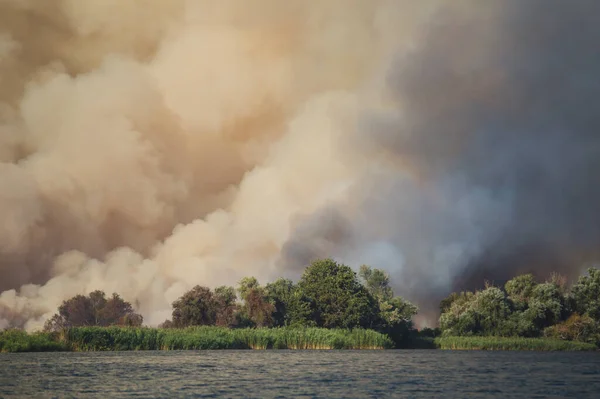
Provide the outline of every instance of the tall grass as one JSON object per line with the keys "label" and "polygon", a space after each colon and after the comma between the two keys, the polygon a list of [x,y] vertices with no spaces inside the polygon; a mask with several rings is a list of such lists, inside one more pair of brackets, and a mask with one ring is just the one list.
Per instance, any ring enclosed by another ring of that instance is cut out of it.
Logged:
{"label": "tall grass", "polygon": [[68,329],[59,334],[48,334],[40,333],[28,334],[22,331],[12,331],[0,336],[0,351],[8,352],[54,350],[91,351],[165,350],[247,349],[384,349],[393,347],[393,343],[387,336],[371,330],[356,329],[352,330],[312,328],[232,329],[204,326],[181,329],[166,329],[123,327],[77,327]]}
{"label": "tall grass", "polygon": [[449,337],[439,337],[434,340],[436,344],[440,349],[457,350],[505,350],[538,351],[593,351],[598,349],[595,345],[581,342],[538,338],[487,337],[475,336],[470,337],[460,336],[451,336]]}
{"label": "tall grass", "polygon": [[0,352],[37,352],[60,351],[68,350],[64,343],[59,340],[57,334],[43,333],[35,333],[29,334],[21,330],[12,329],[8,330],[0,331]]}
{"label": "tall grass", "polygon": [[269,329],[232,329],[205,326],[180,329],[128,328],[118,327],[100,328],[96,327],[82,328],[71,328],[65,333],[66,343],[75,351],[121,350],[180,350],[229,349],[382,349],[392,347],[392,341],[386,336],[373,331],[356,329],[352,330],[310,328],[298,329],[277,328]]}
{"label": "tall grass", "polygon": [[[394,347],[390,337],[371,330],[357,329],[352,330],[312,328],[234,329],[204,326],[181,329],[166,329],[123,327],[79,327],[67,329],[60,333],[35,333],[29,334],[21,330],[12,330],[0,331],[0,352],[82,351],[174,350],[243,349],[385,349]],[[430,348],[434,346],[442,349],[461,350],[520,350],[543,351],[586,351],[598,349],[594,344],[550,339],[485,337],[462,337],[440,337],[430,340],[414,347]]]}

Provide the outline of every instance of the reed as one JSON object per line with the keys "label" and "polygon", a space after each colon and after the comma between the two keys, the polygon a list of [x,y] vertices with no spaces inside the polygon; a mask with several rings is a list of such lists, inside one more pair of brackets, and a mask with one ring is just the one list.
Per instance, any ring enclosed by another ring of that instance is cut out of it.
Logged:
{"label": "reed", "polygon": [[74,327],[57,334],[34,333],[28,334],[22,331],[3,332],[0,339],[0,350],[7,352],[51,350],[94,351],[164,350],[205,350],[228,349],[385,349],[393,347],[393,343],[387,336],[371,330],[356,329],[352,330],[313,328],[230,329],[217,327],[202,326],[182,329],[161,329],[138,327]]}
{"label": "reed", "polygon": [[0,331],[0,352],[37,352],[60,351],[68,350],[64,343],[60,342],[56,334],[44,333],[35,333],[29,334],[21,330],[13,329]]}
{"label": "reed", "polygon": [[[260,349],[324,350],[337,349],[387,349],[393,347],[393,343],[388,336],[372,330],[356,329],[290,328],[234,329],[206,326],[181,329],[162,329],[139,327],[78,327],[67,329],[60,333],[27,333],[21,330],[10,330],[0,331],[0,352],[86,351],[176,350]],[[541,351],[587,351],[598,350],[595,345],[581,342],[550,339],[490,337],[475,336],[469,337],[451,337],[437,337],[426,345],[415,345],[414,348],[428,348],[435,347],[448,350],[518,350]]]}
{"label": "reed", "polygon": [[592,351],[597,350],[596,346],[592,344],[574,341],[557,340],[553,339],[530,338],[508,337],[478,336],[473,336],[469,337],[463,336],[451,336],[449,337],[439,337],[435,339],[435,343],[439,348],[449,350],[507,350],[530,351]]}

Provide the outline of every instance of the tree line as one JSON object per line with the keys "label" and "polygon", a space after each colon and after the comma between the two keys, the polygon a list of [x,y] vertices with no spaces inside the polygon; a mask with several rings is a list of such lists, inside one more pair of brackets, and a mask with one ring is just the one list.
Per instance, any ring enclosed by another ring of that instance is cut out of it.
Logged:
{"label": "tree line", "polygon": [[572,286],[567,287],[566,278],[556,274],[546,281],[538,282],[531,273],[517,276],[505,283],[503,288],[487,284],[485,289],[473,292],[467,291],[453,293],[441,302],[439,324],[443,336],[488,336],[511,337],[543,337],[600,344],[600,270],[596,268],[589,268],[586,275],[581,276]]}
{"label": "tree line", "polygon": [[[532,274],[518,275],[500,287],[485,283],[485,289],[452,293],[440,303],[439,328],[416,331],[411,320],[417,313],[417,307],[403,298],[395,295],[390,284],[389,275],[382,270],[363,265],[357,273],[347,266],[330,259],[313,261],[306,269],[298,282],[282,278],[263,286],[253,277],[243,278],[236,286],[222,286],[212,289],[198,284],[172,303],[172,318],[161,323],[160,328],[183,328],[193,326],[218,326],[232,329],[254,327],[313,327],[347,329],[358,328],[371,329],[388,335],[398,347],[410,345],[413,338],[432,338],[436,336],[484,336],[536,338],[543,337],[600,344],[600,269],[591,268],[571,286],[567,287],[566,278],[555,274],[546,281],[538,282]],[[144,318],[116,293],[107,298],[104,292],[95,291],[86,296],[78,295],[63,302],[54,316],[46,322],[45,331],[50,332],[77,326],[141,326]]]}
{"label": "tree line", "polygon": [[[253,277],[242,278],[237,287],[223,286],[212,289],[198,285],[194,287],[172,303],[172,317],[158,326],[164,328],[183,328],[191,326],[218,326],[232,328],[263,327],[314,327],[351,329],[356,328],[372,329],[386,334],[400,347],[413,330],[412,318],[417,312],[417,307],[399,296],[395,296],[391,287],[388,274],[381,270],[364,265],[360,267],[358,274],[348,266],[329,259],[313,261],[306,269],[298,282],[282,278],[263,286]],[[58,311],[46,324],[45,331],[57,331],[66,327],[123,325],[138,326],[144,322],[142,316],[134,312],[132,306],[115,294],[108,300],[103,292],[96,291],[87,296],[79,295],[63,302]]]}

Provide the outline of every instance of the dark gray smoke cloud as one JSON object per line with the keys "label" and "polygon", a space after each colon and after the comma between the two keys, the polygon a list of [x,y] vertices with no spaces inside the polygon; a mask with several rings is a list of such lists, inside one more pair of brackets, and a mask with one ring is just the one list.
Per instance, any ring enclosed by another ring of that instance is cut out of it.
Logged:
{"label": "dark gray smoke cloud", "polygon": [[[372,166],[340,206],[347,220],[336,225],[351,224],[352,231],[338,236],[345,237],[332,252],[320,256],[333,255],[354,264],[364,261],[389,270],[400,294],[416,301],[424,311],[434,313],[439,299],[453,290],[480,286],[485,278],[500,283],[519,272],[532,272],[543,277],[555,270],[575,278],[586,262],[600,259],[600,52],[597,47],[600,42],[600,2],[583,0],[571,1],[512,0],[493,2],[469,1],[439,9],[421,31],[411,51],[397,56],[387,76],[383,96],[387,96],[386,108],[364,113],[353,143],[357,154],[378,154],[382,164]],[[302,240],[292,237],[281,261],[292,265],[307,254],[314,258],[316,245],[307,244],[308,236],[322,241],[320,232],[329,230],[318,223],[305,220],[297,229]],[[303,253],[294,243],[302,242]],[[308,225],[318,227],[307,233]],[[323,220],[319,212],[314,220]]]}
{"label": "dark gray smoke cloud", "polygon": [[364,262],[390,271],[398,293],[418,303],[423,311],[433,316],[438,300],[452,290],[480,285],[484,277],[499,282],[521,271],[578,273],[584,262],[599,257],[598,115],[600,26],[595,22],[600,8],[598,1],[330,0],[321,2],[262,0],[249,2],[146,0],[143,19],[134,4],[117,0],[0,0],[0,324],[0,328],[11,325],[39,328],[65,298],[99,289],[120,294],[138,307],[148,324],[157,324],[170,314],[172,301],[194,285],[233,284],[250,274],[265,282],[285,274],[296,278],[311,259],[330,255],[355,266]]}

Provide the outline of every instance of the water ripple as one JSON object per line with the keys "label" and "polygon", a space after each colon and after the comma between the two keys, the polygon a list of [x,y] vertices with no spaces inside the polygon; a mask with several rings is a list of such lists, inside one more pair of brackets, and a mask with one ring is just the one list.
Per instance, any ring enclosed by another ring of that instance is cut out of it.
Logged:
{"label": "water ripple", "polygon": [[473,397],[484,398],[596,398],[600,389],[600,353],[457,352],[422,351],[207,351],[145,352],[14,354],[0,354],[0,398],[70,397],[85,398],[136,398],[140,397],[191,398],[386,398],[430,398],[434,397],[455,398]]}

